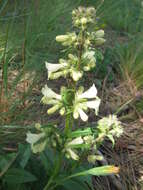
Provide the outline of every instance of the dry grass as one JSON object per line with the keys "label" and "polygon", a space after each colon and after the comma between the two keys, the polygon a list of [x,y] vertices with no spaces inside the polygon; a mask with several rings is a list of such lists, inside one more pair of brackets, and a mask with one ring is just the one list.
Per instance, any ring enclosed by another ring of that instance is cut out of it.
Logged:
{"label": "dry grass", "polygon": [[124,124],[124,133],[122,137],[116,142],[116,146],[112,150],[112,145],[108,142],[107,142],[103,145],[101,149],[102,153],[105,157],[105,161],[102,162],[105,162],[100,164],[113,164],[120,167],[120,172],[118,175],[114,176],[102,177],[98,177],[93,180],[96,188],[94,189],[103,190],[142,190],[143,186],[143,141],[142,143],[143,135],[143,128],[142,130],[143,124],[139,121],[135,121],[134,123],[126,124]]}

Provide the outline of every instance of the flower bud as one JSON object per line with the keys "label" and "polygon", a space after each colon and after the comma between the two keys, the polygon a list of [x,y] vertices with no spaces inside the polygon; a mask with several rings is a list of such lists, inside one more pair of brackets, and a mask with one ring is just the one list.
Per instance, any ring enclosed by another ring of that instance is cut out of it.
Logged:
{"label": "flower bud", "polygon": [[90,135],[88,136],[83,137],[84,140],[86,144],[92,144],[94,141],[94,137]]}
{"label": "flower bud", "polygon": [[87,18],[83,17],[82,19],[81,17],[81,24],[83,24],[83,25],[87,24]]}
{"label": "flower bud", "polygon": [[87,159],[89,163],[95,164],[96,158],[96,156],[94,155],[89,155]]}
{"label": "flower bud", "polygon": [[75,26],[79,26],[80,24],[80,20],[78,19],[76,20],[75,20],[74,24],[75,22]]}
{"label": "flower bud", "polygon": [[59,42],[63,42],[67,40],[68,39],[68,35],[58,35],[60,36],[56,36],[56,41]]}
{"label": "flower bud", "polygon": [[98,31],[94,33],[94,36],[97,38],[103,38],[104,36],[104,30],[98,30]]}
{"label": "flower bud", "polygon": [[97,38],[95,41],[95,45],[102,45],[106,40],[103,38]]}
{"label": "flower bud", "polygon": [[87,13],[93,16],[94,15],[96,14],[96,11],[94,7],[91,7],[87,8]]}
{"label": "flower bud", "polygon": [[65,113],[65,108],[64,107],[60,109],[60,115],[64,115]]}
{"label": "flower bud", "polygon": [[58,104],[49,109],[48,110],[47,112],[49,115],[52,114],[58,110],[61,106],[61,104]]}
{"label": "flower bud", "polygon": [[86,46],[90,45],[90,40],[88,39],[85,40],[85,45],[88,45]]}
{"label": "flower bud", "polygon": [[37,130],[41,130],[41,124],[40,123],[36,123],[35,126],[35,127]]}
{"label": "flower bud", "polygon": [[49,78],[52,79],[56,79],[64,75],[64,71],[58,71],[60,72],[52,73],[51,74]]}
{"label": "flower bud", "polygon": [[95,164],[96,160],[100,161],[103,160],[103,157],[99,155],[89,155],[87,159],[89,163]]}
{"label": "flower bud", "polygon": [[85,66],[83,67],[84,71],[89,71],[91,68],[89,66]]}
{"label": "flower bud", "polygon": [[76,119],[80,116],[79,115],[78,111],[74,111],[73,115],[74,119]]}

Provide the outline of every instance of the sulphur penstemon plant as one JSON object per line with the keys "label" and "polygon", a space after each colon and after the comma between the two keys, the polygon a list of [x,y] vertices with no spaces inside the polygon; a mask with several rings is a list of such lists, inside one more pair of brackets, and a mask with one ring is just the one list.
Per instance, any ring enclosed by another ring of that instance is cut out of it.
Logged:
{"label": "sulphur penstemon plant", "polygon": [[[88,119],[88,110],[92,108],[97,116],[101,99],[97,96],[97,90],[94,84],[86,91],[83,86],[79,86],[79,80],[83,78],[84,72],[89,71],[96,66],[96,60],[95,47],[104,43],[105,42],[103,30],[97,30],[93,32],[93,28],[97,28],[96,15],[96,10],[92,7],[86,8],[80,7],[72,12],[73,25],[75,29],[75,32],[68,33],[64,35],[60,35],[56,37],[56,41],[61,43],[65,48],[65,52],[68,52],[67,59],[60,59],[58,64],[54,64],[46,62],[46,67],[48,71],[48,80],[57,79],[64,76],[67,86],[62,86],[60,90],[60,94],[58,94],[51,89],[46,85],[42,89],[43,96],[41,102],[44,104],[52,106],[46,111],[49,115],[54,113],[57,111],[64,117],[65,121],[64,131],[57,126],[50,124],[42,127],[40,124],[36,124],[37,133],[35,134],[29,132],[27,135],[27,140],[31,145],[33,153],[45,152],[47,149],[50,150],[49,157],[51,156],[51,152],[53,152],[52,162],[50,166],[51,170],[47,171],[48,178],[48,182],[44,188],[44,190],[61,189],[70,189],[74,188],[70,184],[76,183],[78,189],[93,189],[90,175],[106,175],[115,173],[118,173],[119,168],[114,166],[101,166],[95,167],[97,160],[101,160],[103,159],[98,150],[103,141],[107,137],[114,143],[114,136],[120,137],[122,130],[120,123],[115,115],[111,115],[107,117],[100,119],[94,126],[90,127],[77,126],[77,122],[74,120],[81,120],[86,123]],[[87,163],[91,163],[88,166]],[[87,176],[89,177],[87,181]]]}

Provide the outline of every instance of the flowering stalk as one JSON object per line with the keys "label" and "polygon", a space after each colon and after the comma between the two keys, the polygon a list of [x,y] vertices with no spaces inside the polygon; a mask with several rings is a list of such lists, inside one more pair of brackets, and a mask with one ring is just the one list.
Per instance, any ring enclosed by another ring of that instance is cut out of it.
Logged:
{"label": "flowering stalk", "polygon": [[[59,94],[55,92],[46,85],[42,89],[43,96],[41,100],[42,103],[52,107],[48,108],[47,113],[50,115],[57,111],[65,118],[65,124],[64,133],[61,133],[54,125],[52,128],[36,127],[40,133],[38,134],[27,133],[27,142],[29,142],[34,153],[42,152],[46,146],[57,150],[59,159],[56,160],[54,171],[44,189],[45,190],[53,189],[57,184],[53,185],[54,181],[61,170],[63,157],[77,161],[81,163],[83,155],[87,157],[88,162],[92,163],[92,164],[101,159],[97,151],[99,146],[103,141],[105,137],[109,138],[114,145],[114,140],[113,135],[118,137],[121,135],[122,131],[120,124],[115,116],[109,116],[109,118],[104,118],[98,121],[96,128],[92,131],[91,128],[80,129],[73,131],[73,122],[80,118],[84,122],[88,122],[88,110],[93,109],[96,116],[98,113],[100,103],[100,99],[97,95],[97,90],[94,84],[87,90],[84,90],[84,87],[79,85],[78,81],[83,77],[84,72],[89,71],[96,66],[96,51],[95,47],[104,43],[105,42],[103,29],[92,33],[92,29],[96,24],[96,10],[92,7],[86,8],[80,7],[72,11],[73,26],[76,28],[76,32],[73,32],[62,35],[56,37],[56,41],[61,43],[64,47],[68,47],[71,51],[68,55],[67,59],[59,59],[59,63],[53,64],[46,62],[46,67],[48,71],[48,80],[57,79],[61,77],[65,78],[67,82],[67,87],[62,86]],[[72,168],[70,168],[72,173],[75,166],[79,165],[74,163]],[[102,174],[108,174],[103,170]],[[81,172],[77,175],[71,175],[74,176],[81,175]],[[91,154],[93,151],[95,155]]]}

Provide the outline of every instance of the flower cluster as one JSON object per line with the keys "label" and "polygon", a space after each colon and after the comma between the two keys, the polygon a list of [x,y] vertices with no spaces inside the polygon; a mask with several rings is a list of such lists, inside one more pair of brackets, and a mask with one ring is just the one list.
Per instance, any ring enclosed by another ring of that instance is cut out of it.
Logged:
{"label": "flower cluster", "polygon": [[80,8],[73,10],[72,14],[73,24],[73,25],[78,27],[79,31],[68,33],[64,35],[60,35],[56,37],[56,41],[61,43],[63,46],[67,46],[69,51],[69,49],[73,49],[74,51],[68,54],[68,58],[66,59],[59,59],[59,63],[54,64],[46,62],[46,67],[48,71],[48,79],[58,79],[59,77],[63,77],[65,78],[70,77],[75,81],[77,81],[82,78],[83,75],[85,71],[89,71],[90,70],[96,66],[96,53],[94,47],[100,45],[101,45],[105,42],[104,35],[104,31],[102,30],[98,30],[94,32],[88,31],[88,27],[86,30],[87,25],[92,23],[96,23],[96,10],[92,7],[86,8],[82,7],[78,7]]}
{"label": "flower cluster", "polygon": [[90,150],[93,145],[94,147],[95,139],[93,133],[92,135],[80,136],[76,138],[74,138],[68,142],[68,140],[66,143],[64,147],[63,152],[67,153],[66,154],[66,157],[69,158],[73,159],[74,160],[79,160],[80,158],[79,154],[80,154],[78,150],[82,148],[83,149]]}
{"label": "flower cluster", "polygon": [[[97,116],[99,107],[100,103],[100,100],[98,96],[97,95],[97,90],[94,84],[87,90],[88,91],[83,92],[83,87],[80,87],[76,93],[75,94],[69,108],[70,110],[73,114],[74,119],[76,119],[80,117],[82,120],[83,121],[87,121],[88,119],[88,117],[86,113],[84,112],[89,108],[94,109]],[[68,106],[64,98],[65,97],[65,93],[67,93],[66,88],[62,87],[61,90],[61,95],[57,94],[46,85],[42,89],[42,94],[44,95],[41,101],[45,104],[49,105],[53,105],[53,107],[48,109],[47,113],[50,114],[54,113],[55,111],[59,110],[61,111],[59,111],[61,115],[64,115],[66,111],[66,106]]]}
{"label": "flower cluster", "polygon": [[95,52],[93,51],[87,51],[82,55],[80,64],[80,68],[79,70],[78,57],[76,55],[70,54],[68,56],[68,60],[62,59],[59,60],[59,64],[54,64],[46,62],[46,67],[48,71],[48,79],[56,79],[62,76],[66,78],[68,74],[71,76],[74,81],[78,81],[83,75],[84,70],[85,71],[89,71],[90,69],[95,67],[96,63]]}
{"label": "flower cluster", "polygon": [[[95,163],[96,160],[101,160],[103,159],[101,155],[99,155],[97,150],[98,144],[102,143],[106,136],[114,145],[115,139],[114,141],[114,137],[120,137],[123,132],[123,128],[122,130],[121,124],[118,120],[116,116],[117,115],[109,115],[109,117],[106,117],[99,120],[96,127],[93,126],[93,131],[89,128],[86,129],[82,131],[76,133],[80,135],[78,137],[67,140],[66,144],[64,146],[63,152],[64,150],[66,153],[67,158],[71,158],[74,160],[79,160],[80,158],[79,153],[80,155],[79,149],[86,149],[87,153],[88,151],[87,158],[88,162],[93,163]],[[94,154],[89,153],[91,149]],[[74,131],[73,134],[75,134]],[[96,135],[96,139],[95,137]]]}
{"label": "flower cluster", "polygon": [[87,8],[83,7],[79,7],[78,9],[73,10],[72,15],[73,21],[73,25],[76,27],[84,29],[86,28],[88,24],[93,23],[95,22],[96,16],[96,12],[95,8],[91,7]]}
{"label": "flower cluster", "polygon": [[112,142],[114,145],[114,141],[113,136],[120,137],[120,136],[123,132],[123,131],[120,121],[118,120],[116,115],[110,115],[107,117],[105,117],[98,121],[98,124],[97,129],[99,130],[100,134],[103,134],[98,138],[101,140],[102,140],[106,137],[108,137]]}
{"label": "flower cluster", "polygon": [[59,135],[59,131],[57,127],[52,125],[48,125],[43,127],[39,124],[36,124],[35,126],[36,130],[40,133],[34,133],[28,132],[26,140],[30,145],[31,143],[31,148],[33,152],[34,153],[38,153],[44,151],[46,147],[47,146],[55,148],[56,147],[57,149],[57,146],[62,148],[63,150],[63,140],[61,135]]}

